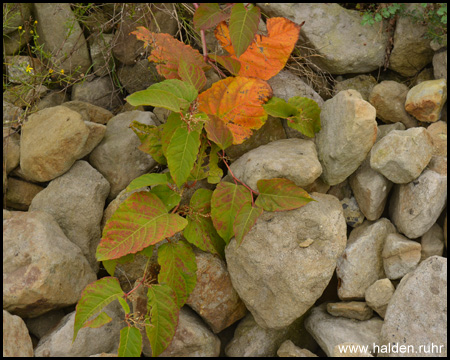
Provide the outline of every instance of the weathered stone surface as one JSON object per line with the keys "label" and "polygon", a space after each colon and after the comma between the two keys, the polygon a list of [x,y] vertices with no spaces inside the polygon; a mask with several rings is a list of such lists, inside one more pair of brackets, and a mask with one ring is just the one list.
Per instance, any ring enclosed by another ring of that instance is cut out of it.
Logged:
{"label": "weathered stone surface", "polygon": [[217,256],[198,250],[194,250],[197,264],[197,284],[187,300],[186,304],[198,313],[206,323],[210,326],[214,333],[218,333],[243,317],[247,314],[247,309],[232,286],[231,280],[224,261]]}
{"label": "weathered stone surface", "polygon": [[118,108],[122,103],[118,95],[118,90],[115,89],[113,82],[109,76],[96,78],[91,81],[87,81],[73,85],[71,99],[73,101],[80,101],[87,102],[106,109],[112,111]]}
{"label": "weathered stone surface", "polygon": [[417,121],[411,116],[408,113],[405,109],[405,102],[409,89],[407,86],[398,82],[389,80],[386,80],[374,86],[368,100],[375,108],[377,117],[386,123],[394,123],[401,122],[408,128],[417,126]]}
{"label": "weathered stone surface", "polygon": [[43,187],[36,184],[31,183],[18,179],[10,177],[8,180],[8,185],[6,195],[6,202],[7,206],[18,210],[27,211],[33,199],[38,193],[44,189]]}
{"label": "weathered stone surface", "polygon": [[[385,346],[389,344],[408,345],[413,345],[416,352],[402,355],[406,356],[447,356],[447,259],[439,256],[432,256],[424,261],[412,272],[408,274],[402,279],[389,303],[381,331],[380,343]],[[400,356],[398,353],[384,354],[384,356]],[[435,345],[439,348],[431,351],[431,344]]]}
{"label": "weathered stone surface", "polygon": [[375,144],[371,150],[370,163],[371,168],[377,171],[394,183],[401,184],[408,183],[418,178],[429,162],[431,158],[433,150],[433,145],[431,137],[428,133],[425,128],[412,128],[404,131],[398,130],[392,131]]}
{"label": "weathered stone surface", "polygon": [[163,353],[158,356],[162,357],[218,357],[220,353],[220,340],[201,320],[192,310],[187,307],[183,307],[180,311],[178,324],[176,332],[172,341],[168,347]]}
{"label": "weathered stone surface", "polygon": [[143,59],[131,65],[121,67],[118,71],[117,74],[122,86],[131,94],[138,91],[144,90],[153,84],[162,80],[156,69],[154,63],[150,63],[147,59]]}
{"label": "weathered stone surface", "polygon": [[57,309],[48,312],[40,316],[33,318],[29,318],[25,319],[25,322],[30,334],[34,335],[38,339],[40,339],[55,327],[62,319],[66,314],[63,309]]}
{"label": "weathered stone surface", "polygon": [[394,233],[390,233],[386,238],[382,254],[384,269],[387,277],[392,280],[400,279],[409,272],[415,269],[419,263],[421,256],[421,247],[420,243],[408,239],[400,234]]}
{"label": "weathered stone surface", "polygon": [[245,154],[232,164],[230,167],[234,175],[254,190],[258,192],[257,185],[257,181],[261,179],[286,178],[292,181],[298,186],[303,187],[312,184],[321,174],[322,168],[317,156],[316,148],[313,142],[309,140],[297,139],[283,139],[259,147]]}
{"label": "weathered stone surface", "polygon": [[433,155],[443,156],[447,157],[447,123],[443,121],[439,121],[432,124],[427,128],[427,131],[430,135],[432,139],[433,145]]}
{"label": "weathered stone surface", "polygon": [[355,198],[361,211],[368,220],[374,221],[380,218],[386,205],[388,195],[392,187],[393,183],[387,179],[381,174],[370,167],[370,154],[363,162],[359,168],[349,177],[349,182]]}
{"label": "weathered stone surface", "polygon": [[111,317],[112,321],[98,328],[92,328],[88,327],[80,329],[74,342],[72,343],[74,332],[75,311],[66,315],[51,332],[47,333],[39,342],[35,350],[35,357],[85,357],[101,353],[117,353],[120,336],[120,331],[126,324],[123,320],[125,315],[122,308],[118,302],[114,301],[103,309],[107,315]]}
{"label": "weathered stone surface", "polygon": [[381,318],[384,318],[388,304],[395,290],[394,286],[390,280],[386,278],[375,281],[371,286],[366,289],[365,294],[365,299],[367,304],[375,311],[379,314]]}
{"label": "weathered stone surface", "polygon": [[92,270],[78,246],[69,241],[51,215],[40,211],[32,212],[10,212],[9,216],[3,222],[3,306],[5,310],[23,317],[36,317],[53,309],[60,308],[75,304],[79,300],[81,292],[87,284],[97,279],[96,275]]}
{"label": "weathered stone surface", "polygon": [[[415,75],[419,71],[426,65],[431,62],[433,55],[433,51],[430,45],[430,40],[425,37],[427,30],[427,26],[413,21],[411,16],[402,16],[397,21],[393,37],[394,41],[393,48],[389,58],[389,68],[407,77]],[[420,13],[425,10],[417,3],[415,4],[406,4],[406,11],[412,11],[414,10]]]}
{"label": "weathered stone surface", "polygon": [[245,318],[240,321],[234,333],[234,337],[228,344],[225,349],[226,356],[231,357],[274,357],[281,344],[287,340],[291,340],[293,344],[304,348],[306,347],[314,350],[314,341],[305,329],[304,324],[305,315],[290,325],[279,330],[262,328],[255,320],[250,312]]}
{"label": "weathered stone surface", "polygon": [[[281,329],[289,325],[306,312],[322,293],[332,276],[336,265],[336,260],[344,249],[346,241],[346,226],[341,205],[335,197],[326,194],[314,193],[310,195],[317,201],[295,210],[283,212],[267,212],[262,214],[239,247],[233,237],[225,251],[228,268],[234,287],[261,327],[273,329]],[[301,247],[300,243],[310,239],[314,241],[307,247]]]}
{"label": "weathered stone surface", "polygon": [[306,349],[301,349],[303,348],[298,347],[290,340],[285,340],[281,345],[277,352],[278,357],[318,357],[317,355]]}
{"label": "weathered stone surface", "polygon": [[377,131],[377,125],[375,120],[376,112],[374,107],[362,99],[360,94],[356,91],[352,90],[341,91],[341,92],[331,99],[326,101],[321,110],[321,123],[322,129],[316,136],[316,144],[318,148],[319,159],[322,165],[323,170],[322,177],[324,181],[331,185],[337,184],[343,181],[357,169],[365,158],[375,142]]}
{"label": "weathered stone surface", "polygon": [[44,51],[51,53],[52,64],[53,70],[58,71],[63,70],[67,74],[78,72],[78,74],[85,73],[91,65],[91,62],[86,41],[81,28],[75,16],[70,7],[70,3],[33,3],[33,10],[37,23],[38,43],[42,44]]}
{"label": "weathered stone surface", "polygon": [[441,111],[447,99],[447,83],[445,79],[439,79],[437,80],[425,81],[413,87],[407,94],[405,104],[405,110],[419,120],[425,122],[435,122],[440,119]]}
{"label": "weathered stone surface", "polygon": [[13,131],[10,127],[6,128],[4,126],[3,131],[3,157],[4,171],[8,174],[15,168],[19,165],[20,157],[20,138],[19,134]]}
{"label": "weathered stone surface", "polygon": [[337,262],[336,272],[341,285],[338,289],[338,295],[341,300],[352,300],[363,299],[366,289],[377,280],[386,277],[384,271],[382,258],[381,256],[386,236],[390,233],[395,232],[395,228],[389,220],[384,217],[375,222],[366,221],[361,225],[353,230],[350,234],[345,251],[340,257]]}
{"label": "weathered stone surface", "polygon": [[364,219],[365,219],[364,215],[361,211],[355,198],[353,196],[349,198],[344,198],[341,202],[342,208],[343,206],[344,215],[347,225],[351,226],[352,227],[356,227],[363,223]]}
{"label": "weathered stone surface", "polygon": [[3,309],[3,357],[33,357],[33,345],[27,328],[23,320],[18,316],[12,315]]}
{"label": "weathered stone surface", "polygon": [[109,184],[105,178],[87,162],[81,160],[76,162],[68,172],[54,180],[42,191],[34,197],[30,207],[30,211],[41,210],[51,214],[57,222],[69,240],[78,245],[84,255],[94,270],[98,271],[98,265],[95,255],[96,249],[101,237],[100,223],[102,218],[106,197],[108,196],[110,188]]}
{"label": "weathered stone surface", "polygon": [[346,90],[352,89],[358,91],[362,97],[365,101],[369,101],[369,96],[371,93],[373,88],[377,85],[377,81],[373,76],[369,75],[359,75],[348,79],[337,82],[334,88],[334,96],[341,91]]}
{"label": "weathered stone surface", "polygon": [[98,32],[93,36],[89,37],[89,48],[92,61],[93,65],[93,73],[97,76],[101,77],[106,76],[110,73],[114,66],[114,60],[112,54],[112,48],[114,36],[113,34],[107,34],[103,32]]}
{"label": "weathered stone surface", "polygon": [[367,320],[373,317],[373,310],[364,302],[360,302],[353,301],[349,302],[327,303],[327,312],[331,315],[338,317],[342,317],[351,319],[362,320]]}
{"label": "weathered stone surface", "polygon": [[447,199],[447,175],[436,172],[430,169],[426,169],[416,180],[410,183],[402,185],[395,185],[390,202],[389,211],[391,220],[400,232],[410,239],[414,239],[419,237],[429,230],[436,221],[443,210]]}
{"label": "weathered stone surface", "polygon": [[430,257],[435,255],[442,256],[444,249],[444,233],[442,228],[436,223],[421,237],[421,261],[422,261]]}
{"label": "weathered stone surface", "polygon": [[279,118],[275,118],[269,115],[269,116],[264,125],[258,130],[254,130],[252,135],[246,140],[242,144],[234,145],[229,146],[225,151],[228,156],[232,162],[236,160],[250,151],[255,149],[260,146],[265,145],[278,140],[286,139],[286,133],[282,123]]}
{"label": "weathered stone surface", "polygon": [[98,124],[93,122],[85,121],[85,123],[89,130],[89,134],[88,138],[80,155],[80,158],[82,158],[89,154],[101,141],[103,138],[106,131],[106,126],[104,125]]}
{"label": "weathered stone surface", "polygon": [[365,73],[378,69],[384,63],[384,53],[388,38],[388,33],[379,29],[379,26],[362,26],[359,11],[345,9],[337,4],[333,3],[326,4],[320,3],[257,3],[262,11],[270,17],[281,16],[300,24],[307,18],[308,22],[302,27],[300,35],[301,41],[305,42],[320,56],[310,57],[311,61],[321,69],[332,74]]}
{"label": "weathered stone surface", "polygon": [[433,62],[433,68],[434,78],[437,79],[443,79],[447,80],[447,50],[445,47],[445,50],[439,51],[438,51],[434,54],[432,62]]}
{"label": "weathered stone surface", "polygon": [[16,84],[26,83],[31,82],[33,75],[38,74],[42,71],[42,65],[37,58],[32,58],[28,56],[6,56],[4,60],[5,65],[9,82]]}
{"label": "weathered stone surface", "polygon": [[78,113],[63,106],[59,106],[51,108],[47,108],[31,115],[22,127],[20,153],[20,166],[25,176],[35,181],[42,182],[51,180],[66,172],[82,154],[86,142],[89,136],[89,129],[83,121]]}
{"label": "weathered stone surface", "polygon": [[79,113],[84,121],[88,121],[100,124],[106,125],[109,120],[115,116],[111,112],[99,106],[97,106],[88,102],[75,100],[73,101],[68,101],[63,103],[62,106],[65,106]]}
{"label": "weathered stone surface", "polygon": [[141,143],[138,137],[129,127],[130,123],[135,120],[147,125],[155,125],[153,118],[153,114],[149,112],[132,111],[117,115],[108,122],[106,132],[104,137],[100,144],[92,151],[89,157],[89,162],[107,179],[111,186],[111,188],[108,200],[114,199],[118,194],[122,190],[134,179],[147,172],[157,165],[156,161],[149,155],[141,151],[137,148]]}
{"label": "weathered stone surface", "polygon": [[350,342],[362,345],[369,345],[369,351],[373,350],[371,345],[379,343],[379,337],[381,328],[383,321],[377,317],[364,321],[331,316],[326,311],[326,304],[321,305],[313,308],[310,314],[305,321],[305,326],[308,331],[314,338],[322,349],[328,356],[332,355],[336,345],[346,342]]}

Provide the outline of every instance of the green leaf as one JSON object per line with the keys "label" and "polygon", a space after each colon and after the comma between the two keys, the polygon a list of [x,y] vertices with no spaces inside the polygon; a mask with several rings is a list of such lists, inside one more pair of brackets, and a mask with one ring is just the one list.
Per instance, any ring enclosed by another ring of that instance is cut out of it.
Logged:
{"label": "green leaf", "polygon": [[161,136],[161,140],[162,150],[165,155],[167,154],[167,149],[170,143],[172,137],[175,131],[179,128],[185,124],[181,119],[181,117],[179,113],[171,113],[168,117],[166,122],[163,126]]}
{"label": "green leaf", "polygon": [[223,176],[223,170],[218,166],[219,158],[218,154],[219,148],[217,144],[213,143],[211,147],[211,148],[209,156],[209,165],[208,180],[207,178],[208,183],[214,184],[219,183]]}
{"label": "green leaf", "polygon": [[244,53],[253,40],[257,31],[260,18],[260,11],[258,7],[254,6],[249,9],[246,8],[243,3],[237,3],[232,6],[230,20],[230,24],[229,28],[231,41],[237,58]]}
{"label": "green leaf", "polygon": [[204,251],[219,255],[223,258],[225,243],[215,229],[211,219],[211,200],[213,192],[211,190],[203,189],[198,189],[191,198],[190,205],[192,212],[187,216],[188,224],[183,232],[183,236],[192,244]]}
{"label": "green leaf", "polygon": [[207,157],[206,151],[208,144],[205,138],[201,136],[201,143],[197,158],[192,169],[190,174],[188,178],[188,181],[196,181],[201,180],[207,177],[207,167],[205,163],[206,155]]}
{"label": "green leaf", "polygon": [[183,127],[179,127],[174,133],[166,152],[168,164],[172,177],[179,188],[186,182],[194,165],[199,150],[200,142],[200,132],[196,131],[190,131]]}
{"label": "green leaf", "polygon": [[[104,312],[101,312],[97,317],[92,320],[86,322],[83,327],[98,328],[99,328],[105,324],[109,323],[112,319],[109,315]],[[117,300],[122,299],[123,301],[123,298],[118,297]]]}
{"label": "green leaf", "polygon": [[194,13],[193,20],[194,26],[197,31],[210,29],[216,27],[220,22],[226,20],[229,15],[221,10],[218,3],[201,3]]}
{"label": "green leaf", "polygon": [[167,210],[168,211],[169,211],[177,205],[178,205],[181,199],[181,197],[178,193],[171,189],[166,185],[157,185],[152,188],[150,192],[158,196],[164,204]]}
{"label": "green leaf", "polygon": [[152,173],[150,174],[145,174],[135,179],[127,186],[126,190],[127,192],[144,187],[149,186],[164,184],[166,184],[171,181],[171,178],[170,173]]}
{"label": "green leaf", "polygon": [[129,314],[130,312],[130,308],[127,302],[124,298],[120,297],[117,298],[117,299],[121,305],[125,313],[125,314]]}
{"label": "green leaf", "polygon": [[295,209],[301,207],[314,200],[310,197],[306,191],[296,185],[291,180],[280,178],[274,178],[268,180],[262,179],[257,182],[257,186],[259,191],[259,195],[255,203],[255,205],[262,207],[265,211],[283,211]]}
{"label": "green leaf", "polygon": [[199,67],[192,63],[188,63],[181,59],[180,59],[178,71],[178,74],[183,81],[191,85],[199,92],[206,84],[207,80],[204,72],[201,67]]}
{"label": "green leaf", "polygon": [[140,150],[152,156],[154,160],[161,164],[166,165],[167,163],[166,159],[162,150],[162,126],[156,127],[157,126],[143,124],[136,121],[134,121],[130,124],[130,128],[136,133],[140,140],[142,144],[137,148]]}
{"label": "green leaf", "polygon": [[158,284],[167,284],[174,290],[177,297],[177,305],[180,309],[185,304],[190,294],[195,287],[197,279],[196,273],[197,269],[195,255],[190,245],[183,241],[179,241],[175,243],[166,243],[160,246],[158,250],[158,262],[161,267],[158,277]]}
{"label": "green leaf", "polygon": [[139,91],[129,95],[126,99],[131,105],[136,106],[144,105],[164,108],[176,112],[187,109],[192,101],[198,96],[197,90],[192,85],[177,79],[169,79],[152,85],[145,90]]}
{"label": "green leaf", "polygon": [[82,291],[80,299],[76,307],[76,312],[74,326],[74,334],[72,343],[76,339],[78,332],[89,318],[102,310],[107,305],[119,297],[125,296],[124,295],[117,278],[109,277],[105,277],[87,285],[83,291]]}
{"label": "green leaf", "polygon": [[139,329],[135,327],[127,326],[122,328],[120,332],[120,340],[118,352],[118,357],[140,357],[142,350],[142,336]]}
{"label": "green leaf", "polygon": [[235,236],[238,246],[239,247],[243,240],[245,236],[250,230],[253,226],[258,218],[263,212],[263,208],[257,206],[253,206],[247,203],[239,210],[237,214],[233,225],[234,229]]}
{"label": "green leaf", "polygon": [[234,235],[233,224],[239,210],[242,207],[246,204],[251,203],[252,199],[250,191],[243,186],[221,181],[217,186],[213,193],[211,201],[211,217],[214,225],[219,235],[222,237],[226,244],[228,244],[230,240]]}
{"label": "green leaf", "polygon": [[314,100],[304,97],[295,96],[289,99],[288,103],[296,108],[298,112],[293,116],[288,118],[287,124],[292,128],[299,131],[305,135],[309,137],[314,137],[315,133],[319,132],[321,128],[320,121],[320,109],[318,105]]}
{"label": "green leaf", "polygon": [[150,313],[150,326],[146,326],[146,333],[149,339],[152,351],[152,356],[154,357],[158,356],[169,346],[176,331],[176,327],[178,323],[179,309],[177,305],[175,291],[168,285],[152,285],[148,290],[147,294],[148,300],[148,306]]}
{"label": "green leaf", "polygon": [[208,115],[209,119],[205,124],[205,128],[207,135],[208,139],[212,141],[219,146],[223,150],[232,145],[233,143],[233,136],[231,131],[227,125],[215,115]]}
{"label": "green leaf", "polygon": [[262,105],[266,112],[270,115],[274,117],[287,118],[298,113],[297,109],[292,105],[288,103],[283,99],[276,97],[272,97],[266,104]]}
{"label": "green leaf", "polygon": [[150,192],[138,192],[133,194],[125,200],[107,222],[103,231],[103,236],[100,243],[97,248],[96,256],[99,261],[118,258],[127,254],[135,253],[166,238],[171,236],[180,231],[187,225],[187,220],[176,214],[168,214],[168,210],[162,201],[154,194]]}

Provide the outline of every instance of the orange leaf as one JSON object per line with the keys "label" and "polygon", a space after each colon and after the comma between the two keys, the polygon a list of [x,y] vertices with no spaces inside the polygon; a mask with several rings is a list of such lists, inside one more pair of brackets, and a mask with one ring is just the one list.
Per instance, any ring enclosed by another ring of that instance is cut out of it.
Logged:
{"label": "orange leaf", "polygon": [[215,115],[223,121],[231,131],[233,136],[233,144],[239,144],[252,135],[252,129],[259,129],[265,122],[267,118],[267,114],[262,106],[272,95],[272,89],[265,81],[258,79],[239,76],[237,77],[229,77],[217,82],[209,89],[200,94],[198,98],[199,104],[198,110],[210,115]]}
{"label": "orange leaf", "polygon": [[[267,26],[268,36],[256,35],[254,40],[244,53],[239,58],[241,65],[239,76],[253,77],[265,80],[270,79],[283,69],[298,39],[301,26],[285,18],[278,17],[267,19]],[[232,59],[237,59],[230,38],[229,29],[225,22],[221,22],[215,30],[215,35],[223,48],[230,54]]]}
{"label": "orange leaf", "polygon": [[136,31],[130,33],[134,34],[138,40],[142,40],[153,48],[148,60],[157,63],[156,68],[159,74],[163,76],[167,79],[181,79],[178,73],[180,60],[182,59],[190,66],[192,66],[200,70],[206,70],[210,67],[205,63],[201,54],[190,46],[183,43],[173,38],[171,35],[163,33],[154,33],[143,27],[138,27]]}

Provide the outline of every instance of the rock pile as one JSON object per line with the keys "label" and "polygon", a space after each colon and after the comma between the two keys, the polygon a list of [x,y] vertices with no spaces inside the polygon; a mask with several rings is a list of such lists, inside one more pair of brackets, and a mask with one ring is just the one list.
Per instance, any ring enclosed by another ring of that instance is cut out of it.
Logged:
{"label": "rock pile", "polygon": [[[354,355],[348,347],[363,345],[369,348],[357,350],[360,356],[386,355],[384,349],[394,343],[414,346],[419,355],[427,355],[427,349],[418,346],[436,344],[440,350],[432,356],[446,356],[447,311],[446,230],[447,174],[446,48],[432,49],[421,25],[414,25],[406,18],[398,20],[387,76],[376,81],[370,73],[383,65],[390,34],[373,27],[361,25],[359,14],[335,4],[258,4],[268,16],[284,16],[298,23],[307,20],[300,38],[321,55],[313,58],[316,67],[340,77],[331,98],[324,99],[302,79],[285,69],[269,81],[276,97],[306,96],[315,100],[321,108],[321,130],[312,140],[272,118],[246,144],[228,148],[234,175],[256,190],[257,180],[286,177],[307,190],[315,200],[302,208],[285,212],[264,212],[238,249],[234,238],[225,250],[225,260],[196,249],[198,284],[182,310],[175,338],[162,356],[333,356]],[[67,72],[93,65],[96,78],[73,87],[70,99],[60,98],[45,88],[35,113],[25,119],[19,135],[4,125],[4,160],[3,260],[4,356],[86,356],[117,352],[119,333],[124,324],[122,309],[113,302],[106,308],[113,321],[99,329],[83,328],[72,345],[75,306],[84,287],[102,275],[94,255],[106,220],[127,196],[123,191],[134,178],[156,169],[156,161],[136,148],[141,142],[128,126],[134,119],[149,126],[165,122],[165,112],[117,108],[120,100],[104,71],[104,53],[114,37],[118,42],[112,54],[121,65],[120,80],[133,91],[147,88],[154,69],[144,68],[139,60],[142,45],[129,34],[141,13],[124,18],[123,29],[98,41],[86,41],[77,23],[61,54],[77,49],[70,58],[58,58],[59,67]],[[50,47],[61,46],[58,37],[66,21],[75,19],[69,4],[21,4],[23,12],[32,12],[39,21],[37,31]],[[137,257],[134,263],[118,265],[119,278],[125,289],[142,274],[146,262]],[[6,91],[3,102],[3,124],[23,115],[24,104]],[[11,81],[21,80],[12,64],[26,64],[30,59],[17,56],[13,41],[4,46],[11,58],[6,70]],[[427,66],[434,75],[408,87],[398,79],[416,74]],[[144,345],[143,354],[150,355],[149,343]],[[166,21],[167,31],[175,32]]]}

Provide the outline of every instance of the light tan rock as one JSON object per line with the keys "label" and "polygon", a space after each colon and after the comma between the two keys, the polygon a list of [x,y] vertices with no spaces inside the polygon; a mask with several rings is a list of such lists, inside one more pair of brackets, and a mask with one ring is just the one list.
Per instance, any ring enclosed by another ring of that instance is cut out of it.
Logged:
{"label": "light tan rock", "polygon": [[421,247],[420,243],[408,239],[400,234],[392,233],[387,235],[382,254],[384,270],[388,278],[392,280],[400,279],[409,272],[415,269],[419,263],[421,256]]}
{"label": "light tan rock", "polygon": [[447,156],[447,123],[443,121],[439,121],[428,126],[427,130],[431,137],[433,142],[433,155]]}
{"label": "light tan rock", "polygon": [[395,290],[395,288],[391,281],[387,277],[376,281],[370,286],[366,289],[365,294],[365,299],[368,306],[369,306],[380,315],[380,317],[384,318],[388,304]]}
{"label": "light tan rock", "polygon": [[348,302],[328,303],[327,306],[327,312],[331,315],[338,317],[342,317],[351,319],[362,320],[367,320],[373,317],[373,310],[364,302],[350,301],[352,302]]}
{"label": "light tan rock", "polygon": [[20,166],[25,176],[35,181],[42,182],[51,180],[66,172],[82,154],[90,132],[88,128],[81,118],[80,114],[63,106],[56,106],[56,107],[44,109],[30,116],[22,128],[20,152]]}
{"label": "light tan rock", "polygon": [[444,249],[444,235],[443,230],[436,222],[421,238],[421,261],[422,261],[430,257],[435,255],[442,256]]}
{"label": "light tan rock", "polygon": [[3,357],[33,357],[33,345],[27,328],[24,321],[19,316],[13,315],[3,309]]}
{"label": "light tan rock", "polygon": [[424,122],[435,122],[439,120],[441,111],[447,99],[447,84],[445,79],[439,79],[437,80],[425,81],[415,86],[408,92],[405,103],[405,110],[417,119]]}

